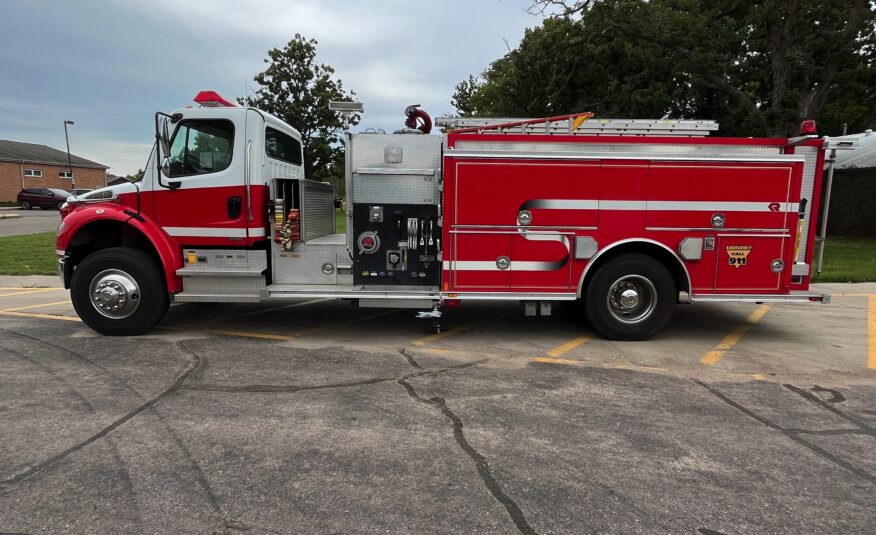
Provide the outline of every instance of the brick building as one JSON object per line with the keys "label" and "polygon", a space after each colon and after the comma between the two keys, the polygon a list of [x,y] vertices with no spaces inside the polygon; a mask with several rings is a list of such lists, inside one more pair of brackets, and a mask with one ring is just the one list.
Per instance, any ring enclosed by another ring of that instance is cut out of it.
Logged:
{"label": "brick building", "polygon": [[[0,201],[15,201],[20,189],[42,187],[59,188],[68,191],[73,188],[66,152],[48,146],[4,140],[0,140]],[[107,166],[71,154],[72,167],[76,188],[94,188],[103,187],[106,183],[106,174]]]}

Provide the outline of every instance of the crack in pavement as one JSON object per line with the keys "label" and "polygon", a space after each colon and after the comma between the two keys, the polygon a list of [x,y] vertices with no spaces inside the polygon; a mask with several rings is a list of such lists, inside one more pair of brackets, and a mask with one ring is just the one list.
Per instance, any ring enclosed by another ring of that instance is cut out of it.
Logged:
{"label": "crack in pavement", "polygon": [[[703,387],[724,402],[749,417],[772,429],[781,433],[790,439],[811,451],[818,456],[840,467],[869,482],[876,482],[876,476],[833,454],[821,447],[808,441],[799,435],[801,430],[785,428],[745,407],[727,396],[706,382],[698,379],[692,379],[693,382]],[[793,385],[784,385],[795,392],[800,393]],[[801,391],[808,395],[812,395],[805,391]],[[820,402],[819,398],[812,396]]]}
{"label": "crack in pavement", "polygon": [[290,393],[336,389],[348,388],[378,384],[443,373],[450,371],[468,368],[486,362],[484,360],[477,361],[440,368],[421,371],[400,376],[375,377],[351,382],[310,385],[257,384],[243,385],[216,385],[212,384],[184,385],[178,390],[183,391],[207,391],[233,393]]}
{"label": "crack in pavement", "polygon": [[[5,346],[0,348],[4,351],[29,363],[48,374],[51,378],[63,385],[71,392],[72,396],[76,399],[93,415],[97,416],[97,411],[92,403],[86,398],[64,378],[60,376],[52,369],[38,360]],[[109,437],[108,442],[111,449],[113,458],[121,466],[124,471],[124,484],[127,489],[131,504],[138,519],[143,520],[135,495],[133,481],[127,466],[115,442]],[[6,494],[0,491],[0,495]]]}
{"label": "crack in pavement", "polygon": [[[189,449],[177,434],[164,420],[154,407],[154,403],[150,404],[146,403],[140,407],[148,407],[154,416],[160,421],[175,445],[179,448],[193,470],[195,478],[205,491],[209,502],[215,513],[221,513],[218,501],[198,463],[194,460]],[[86,363],[97,368],[111,379],[113,383],[142,400],[146,400],[142,394],[132,387],[120,377],[97,362],[66,347],[19,332],[4,329],[3,332],[20,336],[43,344],[65,352]],[[185,345],[182,340],[175,344],[179,350],[191,359],[197,359],[197,365],[180,384],[193,375],[197,373],[206,360],[197,355]],[[4,482],[0,480],[0,495],[5,495]]]}
{"label": "crack in pavement", "polygon": [[[6,494],[12,486],[42,471],[103,437],[144,411],[152,407],[165,397],[180,389],[185,381],[200,365],[200,357],[186,348],[181,341],[178,346],[190,359],[189,365],[177,376],[173,382],[156,396],[149,399],[144,403],[114,421],[95,434],[9,478],[0,481],[0,494]],[[209,502],[215,512],[221,512],[218,504],[218,500],[201,473],[195,476],[204,487]]]}
{"label": "crack in pavement", "polygon": [[487,459],[470,444],[463,431],[463,422],[447,405],[445,400],[440,397],[424,398],[419,395],[411,384],[405,379],[396,380],[407,392],[410,397],[416,401],[430,406],[438,410],[446,418],[450,421],[456,441],[460,447],[474,462],[481,479],[493,497],[503,505],[520,533],[531,535],[538,534],[527,521],[523,512],[516,502],[505,493],[492,474]]}
{"label": "crack in pavement", "polygon": [[423,369],[422,367],[416,360],[412,355],[408,354],[405,347],[399,348],[399,353],[403,356],[412,367],[418,369]]}

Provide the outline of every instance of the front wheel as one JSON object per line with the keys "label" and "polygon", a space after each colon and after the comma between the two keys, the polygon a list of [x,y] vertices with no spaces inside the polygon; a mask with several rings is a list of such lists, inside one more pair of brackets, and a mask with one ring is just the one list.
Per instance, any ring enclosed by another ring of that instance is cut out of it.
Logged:
{"label": "front wheel", "polygon": [[118,247],[99,251],[87,257],[76,267],[71,280],[71,299],[77,313],[86,325],[101,334],[115,336],[127,336],[139,334],[154,326],[165,315],[169,301],[160,265],[150,256],[137,249]]}
{"label": "front wheel", "polygon": [[29,210],[32,208],[32,204],[28,201],[26,200],[22,200],[20,204],[22,210]]}
{"label": "front wheel", "polygon": [[584,296],[587,315],[593,328],[608,339],[629,341],[648,339],[664,327],[671,318],[677,298],[675,284],[672,276],[666,268],[654,258],[642,254],[632,253],[613,258],[599,268],[591,280]]}

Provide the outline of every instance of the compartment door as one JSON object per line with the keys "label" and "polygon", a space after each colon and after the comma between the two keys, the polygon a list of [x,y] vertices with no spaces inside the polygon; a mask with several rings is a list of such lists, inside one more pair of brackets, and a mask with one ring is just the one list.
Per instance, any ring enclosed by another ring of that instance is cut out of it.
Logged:
{"label": "compartment door", "polygon": [[505,233],[454,233],[453,238],[452,257],[450,261],[451,283],[453,289],[472,291],[482,290],[491,291],[507,291],[511,283],[511,234]]}
{"label": "compartment door", "polygon": [[787,264],[782,272],[773,272],[771,266],[773,260],[785,260],[787,248],[792,245],[790,237],[745,235],[719,236],[717,242],[716,293],[777,293],[781,291],[782,276],[791,267]]}

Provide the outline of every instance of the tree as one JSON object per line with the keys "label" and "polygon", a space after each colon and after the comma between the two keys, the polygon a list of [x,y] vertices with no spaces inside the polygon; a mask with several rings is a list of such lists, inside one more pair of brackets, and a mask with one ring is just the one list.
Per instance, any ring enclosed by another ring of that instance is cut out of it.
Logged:
{"label": "tree", "polygon": [[[274,48],[268,52],[268,57],[264,60],[269,66],[253,79],[260,86],[253,97],[237,98],[240,104],[256,107],[280,118],[298,130],[302,136],[305,172],[306,178],[319,181],[338,180],[333,174],[343,169],[343,146],[340,132],[344,124],[340,114],[329,110],[329,100],[353,100],[355,92],[345,93],[341,80],[333,78],[335,71],[332,67],[316,61],[316,40],[309,40],[297,34],[283,49]],[[350,123],[357,124],[360,116],[354,115]]]}
{"label": "tree", "polygon": [[132,182],[138,182],[142,179],[144,175],[144,171],[143,169],[139,169],[136,173],[130,174],[125,176],[124,178]]}
{"label": "tree", "polygon": [[[479,113],[502,114],[508,109],[531,115],[593,111],[599,116],[717,118],[726,134],[784,136],[793,135],[802,118],[819,119],[822,133],[838,134],[843,121],[860,130],[876,122],[876,74],[873,70],[876,14],[868,0],[534,0],[529,11],[551,15],[542,26],[527,32],[518,48],[493,63],[472,86],[469,80],[457,87],[463,114],[476,105]],[[563,83],[563,73],[571,82]]]}

